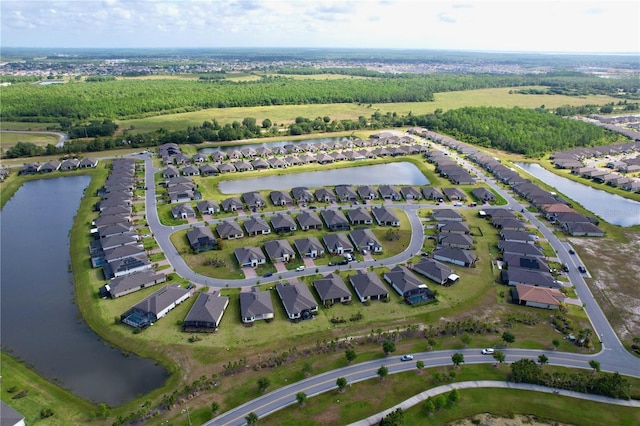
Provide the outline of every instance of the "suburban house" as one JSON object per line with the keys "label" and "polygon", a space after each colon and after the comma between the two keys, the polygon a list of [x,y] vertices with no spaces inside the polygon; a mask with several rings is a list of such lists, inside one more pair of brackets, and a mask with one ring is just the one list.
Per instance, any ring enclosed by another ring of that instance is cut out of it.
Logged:
{"label": "suburban house", "polygon": [[378,189],[380,194],[381,198],[385,200],[398,201],[402,200],[402,196],[398,190],[395,186],[387,185],[380,185]]}
{"label": "suburban house", "polygon": [[403,186],[405,187],[401,187],[400,191],[405,200],[419,200],[424,197],[418,188],[411,186]]}
{"label": "suburban house", "polygon": [[291,193],[294,200],[298,202],[304,203],[308,203],[313,201],[314,197],[310,190],[306,187],[295,187],[291,189]]}
{"label": "suburban house", "polygon": [[321,302],[325,307],[336,303],[342,303],[349,302],[353,299],[351,293],[344,282],[339,275],[330,274],[321,279],[313,281],[313,285],[320,298]]}
{"label": "suburban house", "polygon": [[562,284],[555,280],[552,274],[547,271],[534,270],[515,267],[513,267],[506,270],[501,270],[501,277],[502,283],[511,286],[515,286],[518,284],[551,288],[561,288]]}
{"label": "suburban house", "polygon": [[544,253],[542,251],[538,246],[531,244],[516,242],[509,242],[501,240],[498,244],[498,248],[502,251],[503,254],[514,254],[526,257],[544,257]]}
{"label": "suburban house", "polygon": [[364,254],[367,250],[372,253],[380,253],[384,250],[382,246],[373,233],[370,229],[355,229],[349,233],[349,237],[354,244],[355,249],[360,251]]}
{"label": "suburban house", "polygon": [[202,153],[197,153],[192,156],[193,163],[203,163],[207,161],[208,161],[208,156]]}
{"label": "suburban house", "polygon": [[284,206],[291,205],[293,204],[293,200],[289,194],[285,192],[281,191],[272,191],[270,194],[270,198],[272,202],[275,206]]}
{"label": "suburban house", "polygon": [[451,268],[431,258],[422,257],[417,264],[413,265],[412,270],[417,273],[441,285],[448,285],[453,284],[454,280],[450,280],[449,278],[453,273]]}
{"label": "suburban house", "polygon": [[172,207],[171,209],[172,215],[174,219],[187,219],[196,217],[196,213],[191,204],[186,203],[180,204]]}
{"label": "suburban house", "polygon": [[378,198],[378,193],[372,186],[368,185],[360,185],[362,186],[358,186],[356,190],[358,194],[362,200],[373,200]]}
{"label": "suburban house", "polygon": [[443,222],[439,222],[437,225],[438,232],[442,235],[449,233],[450,234],[461,234],[466,235],[470,234],[470,229],[467,224],[463,222],[451,221],[447,221]]}
{"label": "suburban house", "polygon": [[110,282],[100,289],[100,295],[104,297],[108,296],[114,299],[166,281],[166,275],[162,273],[157,273],[151,270],[145,270],[110,280]]}
{"label": "suburban house", "polygon": [[493,202],[497,199],[496,198],[495,194],[488,189],[483,187],[477,187],[479,188],[474,188],[471,192],[474,197],[481,203],[486,203]]}
{"label": "suburban house", "polygon": [[276,286],[276,290],[281,300],[290,320],[301,319],[305,320],[313,318],[313,313],[318,311],[318,305],[308,287],[303,283],[296,283],[292,284],[288,283],[278,283]]}
{"label": "suburban house", "polygon": [[187,299],[192,295],[192,291],[181,287],[175,283],[166,286],[162,288],[143,300],[121,315],[121,322],[136,328],[143,329],[157,321],[178,305]]}
{"label": "suburban house", "polygon": [[249,162],[240,160],[242,161],[237,161],[233,163],[234,168],[235,166],[236,171],[241,172],[251,171],[253,170],[253,166]]}
{"label": "suburban house", "polygon": [[79,166],[79,168],[95,168],[100,160],[93,158],[84,158],[80,161]]}
{"label": "suburban house", "polygon": [[350,226],[349,222],[345,216],[340,210],[329,209],[327,210],[322,210],[321,215],[329,231],[334,231],[349,230]]}
{"label": "suburban house", "polygon": [[353,253],[354,248],[345,234],[341,233],[334,234],[327,234],[323,235],[322,239],[330,254],[334,254],[341,255],[347,253]]}
{"label": "suburban house", "polygon": [[61,162],[57,161],[58,160],[53,160],[44,164],[40,167],[39,171],[43,173],[48,173],[59,170],[61,166]]}
{"label": "suburban house", "polygon": [[247,206],[251,209],[258,209],[266,206],[266,201],[260,193],[256,192],[250,192],[242,194],[242,199]]}
{"label": "suburban house", "polygon": [[240,302],[240,309],[241,319],[243,323],[252,323],[259,320],[268,320],[274,318],[274,311],[270,291],[260,291],[258,287],[253,287],[250,291],[241,292],[239,296]]}
{"label": "suburban house", "polygon": [[390,271],[384,273],[383,277],[392,287],[399,294],[403,297],[408,304],[414,304],[424,302],[435,298],[434,293],[417,277],[408,269],[402,265],[397,265]]}
{"label": "suburban house", "polygon": [[307,257],[314,258],[324,255],[324,248],[320,242],[316,237],[297,239],[294,241],[294,245],[301,257]]}
{"label": "suburban house", "polygon": [[373,223],[373,219],[369,212],[364,208],[360,207],[352,210],[347,211],[346,215],[348,218],[351,224],[356,225],[369,225]]}
{"label": "suburban house", "polygon": [[196,206],[198,210],[201,214],[207,214],[212,215],[220,212],[220,207],[215,201],[205,200],[207,201],[202,201],[198,202]]}
{"label": "suburban house", "polygon": [[461,214],[455,210],[451,209],[436,209],[432,211],[432,216],[437,222],[451,221],[455,221],[460,222],[464,220]]}
{"label": "suburban house", "polygon": [[201,292],[188,313],[183,322],[183,330],[186,332],[214,332],[219,326],[223,315],[229,303],[229,298],[220,295],[219,290],[212,293]]}
{"label": "suburban house", "polygon": [[240,238],[244,237],[244,233],[242,229],[238,223],[232,220],[230,221],[224,221],[217,225],[216,230],[218,236],[222,239],[227,239],[227,240]]}
{"label": "suburban house", "polygon": [[503,241],[512,242],[516,242],[530,244],[535,244],[535,235],[522,231],[502,230],[499,235]]}
{"label": "suburban house", "polygon": [[573,236],[580,236],[603,237],[605,232],[597,226],[591,223],[564,223],[562,227],[568,233]]}
{"label": "suburban house", "polygon": [[205,176],[212,176],[216,175],[220,173],[218,168],[214,165],[210,164],[204,164],[199,167],[200,175]]}
{"label": "suburban house", "polygon": [[235,211],[243,209],[243,204],[241,200],[237,197],[231,197],[226,199],[222,200],[221,205],[223,211],[226,212],[235,212]]}
{"label": "suburban house", "polygon": [[525,223],[519,219],[503,218],[492,218],[491,224],[498,229],[505,230],[526,231],[527,227]]}
{"label": "suburban house", "polygon": [[282,233],[296,231],[297,226],[293,218],[289,214],[278,213],[271,218],[271,225],[276,233]]}
{"label": "suburban house", "polygon": [[564,301],[566,297],[561,291],[551,288],[528,286],[529,285],[516,284],[515,295],[514,295],[517,300],[517,303],[527,306],[548,309],[558,309]]}
{"label": "suburban house", "polygon": [[200,226],[192,229],[187,232],[187,238],[189,242],[190,246],[194,251],[199,252],[215,249],[219,248],[219,245],[212,232],[210,228],[206,226]]}
{"label": "suburban house", "polygon": [[473,240],[471,236],[465,234],[455,233],[442,233],[438,235],[438,244],[443,247],[455,247],[463,249],[470,250],[473,248]]}
{"label": "suburban house", "polygon": [[243,225],[246,231],[248,236],[266,235],[271,233],[271,229],[268,223],[263,219],[259,217],[252,217],[243,223]]}
{"label": "suburban house", "polygon": [[146,254],[142,253],[137,255],[119,258],[110,262],[105,262],[103,265],[103,271],[105,278],[110,279],[119,277],[140,271],[151,269],[152,265]]}
{"label": "suburban house", "polygon": [[253,247],[242,247],[234,249],[234,254],[241,268],[242,267],[252,267],[254,268],[262,264],[266,264],[266,258],[261,249],[257,247]]}
{"label": "suburban house", "polygon": [[550,271],[548,264],[540,257],[528,257],[522,256],[515,254],[503,254],[503,260],[507,265],[509,269],[514,268],[520,268],[543,271]]}
{"label": "suburban house", "polygon": [[162,171],[162,177],[165,179],[169,179],[174,178],[180,176],[180,172],[177,168],[173,166],[168,167]]}
{"label": "suburban house", "polygon": [[200,172],[199,168],[193,165],[188,165],[184,167],[183,167],[181,171],[181,174],[185,176],[199,176]]}
{"label": "suburban house", "polygon": [[253,160],[252,159],[251,164],[254,170],[265,170],[269,168],[270,168],[270,164],[265,159],[261,158],[257,158]]}
{"label": "suburban house", "polygon": [[382,300],[389,297],[388,291],[378,276],[373,272],[366,272],[359,269],[356,274],[349,277],[349,280],[354,289],[359,300],[363,303],[372,300]]}
{"label": "suburban house", "polygon": [[315,191],[315,198],[320,202],[331,203],[335,203],[337,199],[335,193],[330,189],[324,188],[320,188]]}
{"label": "suburban house", "polygon": [[295,253],[289,242],[286,240],[272,240],[264,243],[264,249],[272,263],[281,262],[288,262],[293,259],[295,259]]}
{"label": "suburban house", "polygon": [[450,263],[461,266],[470,267],[477,259],[473,251],[458,248],[454,247],[444,247],[440,249],[436,249],[433,253],[433,258],[441,261]]}
{"label": "suburban house", "polygon": [[400,222],[397,216],[389,209],[383,206],[379,207],[373,207],[371,212],[377,223],[382,226],[399,226]]}
{"label": "suburban house", "polygon": [[318,229],[322,229],[323,225],[321,220],[316,213],[312,212],[304,212],[299,214],[296,218],[301,230]]}
{"label": "suburban house", "polygon": [[350,202],[357,201],[357,195],[351,186],[347,185],[337,185],[335,188],[335,193],[339,201],[346,202]]}
{"label": "suburban house", "polygon": [[233,164],[226,162],[218,165],[218,170],[220,174],[235,172],[237,170],[236,169]]}
{"label": "suburban house", "polygon": [[466,194],[461,190],[457,188],[451,187],[447,187],[449,188],[442,188],[443,192],[447,199],[451,201],[462,201],[466,199]]}
{"label": "suburban house", "polygon": [[422,193],[423,197],[427,200],[433,200],[444,201],[444,195],[439,189],[432,187],[427,186],[422,188]]}
{"label": "suburban house", "polygon": [[226,153],[220,150],[216,150],[215,152],[211,153],[211,157],[213,161],[219,163],[226,160],[228,157]]}
{"label": "suburban house", "polygon": [[167,193],[170,203],[177,203],[200,199],[201,195],[195,188],[195,184],[177,184],[167,188]]}

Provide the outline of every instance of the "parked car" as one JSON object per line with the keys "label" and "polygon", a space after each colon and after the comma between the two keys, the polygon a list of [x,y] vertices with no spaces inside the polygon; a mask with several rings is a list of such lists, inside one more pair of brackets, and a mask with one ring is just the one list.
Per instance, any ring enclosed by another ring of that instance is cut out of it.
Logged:
{"label": "parked car", "polygon": [[266,278],[266,277],[270,277],[274,274],[270,272],[266,273],[262,276]]}
{"label": "parked car", "polygon": [[304,271],[305,269],[305,267],[304,266],[300,266],[296,268],[295,271]]}
{"label": "parked car", "polygon": [[404,355],[399,359],[402,361],[409,361],[414,359],[413,355],[407,354],[405,355]]}
{"label": "parked car", "polygon": [[349,262],[345,259],[343,260],[338,262],[337,265],[347,265]]}
{"label": "parked car", "polygon": [[494,354],[494,349],[492,348],[484,348],[486,349],[482,349],[481,353],[484,355],[490,355]]}
{"label": "parked car", "polygon": [[312,205],[312,206],[307,207],[310,209],[315,209],[313,210],[317,209],[317,206]]}
{"label": "parked car", "polygon": [[579,266],[578,267],[579,272],[584,273],[586,273],[587,272],[584,266],[581,265]]}

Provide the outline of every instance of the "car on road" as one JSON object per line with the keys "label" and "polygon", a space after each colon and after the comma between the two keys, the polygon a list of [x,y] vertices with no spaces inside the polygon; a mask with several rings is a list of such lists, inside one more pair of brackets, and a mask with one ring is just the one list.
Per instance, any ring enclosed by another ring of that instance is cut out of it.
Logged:
{"label": "car on road", "polygon": [[337,261],[337,265],[347,265],[349,262],[345,259],[343,260],[342,260],[338,262]]}
{"label": "car on road", "polygon": [[575,254],[575,251],[573,249],[569,249],[569,254],[573,254],[571,255]]}
{"label": "car on road", "polygon": [[304,266],[300,266],[296,268],[295,271],[304,271],[305,269],[305,267]]}
{"label": "car on road", "polygon": [[408,361],[413,360],[413,355],[407,354],[405,355],[404,355],[399,359],[402,361]]}
{"label": "car on road", "polygon": [[274,274],[270,272],[266,273],[262,276],[266,278],[266,277],[270,277]]}
{"label": "car on road", "polygon": [[495,352],[493,348],[484,348],[486,349],[482,349],[481,352],[484,355],[491,355]]}
{"label": "car on road", "polygon": [[317,206],[311,205],[313,206],[309,206],[309,209],[315,209],[313,210],[317,209]]}
{"label": "car on road", "polygon": [[586,273],[586,270],[584,266],[580,265],[579,267],[578,265],[578,271],[582,273]]}

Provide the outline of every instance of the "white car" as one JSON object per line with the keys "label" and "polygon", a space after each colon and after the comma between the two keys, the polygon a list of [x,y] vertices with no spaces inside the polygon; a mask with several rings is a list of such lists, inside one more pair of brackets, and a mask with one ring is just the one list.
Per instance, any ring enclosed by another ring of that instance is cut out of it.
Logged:
{"label": "white car", "polygon": [[300,266],[296,268],[295,271],[302,271],[306,268],[304,266]]}
{"label": "white car", "polygon": [[399,359],[402,361],[408,361],[413,360],[413,355],[407,354],[408,355],[404,355]]}
{"label": "white car", "polygon": [[486,349],[482,349],[481,353],[484,355],[490,355],[494,354],[494,349],[492,348],[484,348]]}

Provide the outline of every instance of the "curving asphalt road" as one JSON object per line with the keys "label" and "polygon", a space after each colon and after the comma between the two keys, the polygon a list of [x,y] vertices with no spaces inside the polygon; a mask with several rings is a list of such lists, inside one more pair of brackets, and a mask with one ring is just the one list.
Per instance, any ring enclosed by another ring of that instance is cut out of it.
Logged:
{"label": "curving asphalt road", "polygon": [[[599,362],[603,371],[615,372],[640,378],[640,360],[629,353],[624,347],[597,303],[584,279],[584,275],[578,272],[577,266],[582,264],[576,256],[569,254],[569,245],[563,242],[541,221],[514,198],[510,191],[504,189],[474,165],[453,154],[451,156],[502,196],[508,203],[505,208],[520,212],[538,228],[556,252],[560,261],[570,265],[569,276],[582,303],[596,334],[602,341],[602,351],[593,355],[514,349],[506,349],[507,362],[512,362],[524,357],[534,358],[543,353],[549,356],[549,364],[577,368],[589,368],[588,361],[593,359]],[[210,421],[205,425],[244,425],[244,415],[254,411],[260,418],[295,403],[295,395],[300,391],[312,396],[335,389],[337,377],[345,377],[351,383],[373,378],[381,365],[387,365],[390,374],[415,369],[415,360],[422,359],[427,367],[450,365],[453,352],[463,352],[466,363],[485,363],[494,361],[480,355],[478,350],[442,351],[416,354],[414,362],[402,363],[397,357],[367,362],[346,367],[305,379],[267,394],[233,409]],[[157,215],[154,175],[159,169],[154,168],[150,155],[145,153],[147,191],[146,195],[147,219],[152,232],[173,268],[179,275],[193,283],[213,287],[239,287],[255,285],[259,279],[262,284],[312,273],[308,271],[301,272],[289,271],[281,273],[282,278],[265,279],[264,277],[239,280],[220,280],[197,274],[188,267],[168,238],[176,230],[188,228],[193,225],[170,227],[161,224]],[[404,262],[421,251],[423,243],[422,224],[416,212],[421,208],[441,208],[432,204],[394,204],[394,208],[402,209],[407,213],[412,229],[412,238],[406,250],[395,256],[380,260],[359,262],[358,267],[365,268],[369,266],[392,265]],[[335,271],[336,266],[318,266],[320,274]],[[449,152],[444,147],[434,144],[434,148]],[[208,224],[215,224],[221,220],[211,220]]]}

